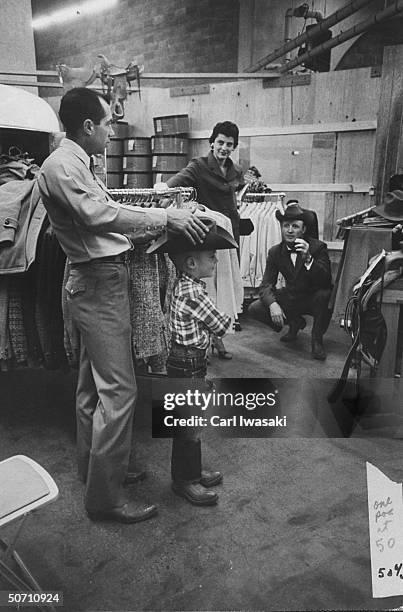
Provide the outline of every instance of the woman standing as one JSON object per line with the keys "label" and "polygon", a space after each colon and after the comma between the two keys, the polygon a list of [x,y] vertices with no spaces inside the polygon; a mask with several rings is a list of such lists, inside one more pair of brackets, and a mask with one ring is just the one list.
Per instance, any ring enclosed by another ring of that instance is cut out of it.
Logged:
{"label": "woman standing", "polygon": [[[167,181],[168,187],[192,187],[196,189],[198,202],[211,210],[224,214],[231,220],[232,227],[235,240],[239,243],[239,215],[236,200],[236,191],[244,185],[242,169],[229,158],[238,145],[239,131],[237,125],[229,121],[225,121],[216,124],[209,139],[211,149],[207,156],[192,159],[186,167]],[[231,353],[227,352],[221,339],[213,338],[213,350],[215,349],[220,359],[232,359]]]}
{"label": "woman standing", "polygon": [[186,167],[167,181],[168,187],[194,187],[197,191],[199,203],[204,205],[212,210],[220,212],[231,219],[235,239],[239,243],[239,215],[237,209],[235,192],[244,184],[242,169],[229,158],[238,145],[239,130],[235,123],[228,121],[215,124],[209,140],[211,150],[207,156],[193,159]]}

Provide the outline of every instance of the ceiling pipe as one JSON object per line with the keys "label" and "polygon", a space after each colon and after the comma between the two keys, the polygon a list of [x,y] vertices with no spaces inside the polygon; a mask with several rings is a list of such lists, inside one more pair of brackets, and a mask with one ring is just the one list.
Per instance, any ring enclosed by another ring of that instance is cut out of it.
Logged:
{"label": "ceiling pipe", "polygon": [[403,12],[403,0],[395,0],[391,6],[373,15],[369,18],[363,21],[328,41],[301,55],[280,68],[279,72],[282,73],[286,72],[312,58],[332,48],[337,46],[369,29],[372,26],[398,14]]}
{"label": "ceiling pipe", "polygon": [[[290,32],[291,30],[291,21],[294,15],[294,9],[292,8],[288,8],[285,14],[284,33],[284,44],[287,45],[291,40]],[[289,52],[285,54],[284,62],[285,61],[289,61],[290,59],[290,52]],[[251,70],[252,73],[255,70]]]}
{"label": "ceiling pipe", "polygon": [[[286,44],[291,41],[290,33],[291,29],[291,21],[293,17],[298,17],[306,19],[308,18],[312,18],[316,19],[318,23],[324,20],[324,15],[319,11],[313,11],[309,10],[309,5],[305,3],[296,8],[288,8],[285,14],[284,33],[284,43]],[[286,62],[290,60],[290,52],[285,53],[284,61]]]}
{"label": "ceiling pipe", "polygon": [[316,37],[320,33],[328,29],[365,6],[372,3],[375,0],[353,0],[351,3],[338,10],[309,30],[298,36],[284,45],[266,56],[245,70],[245,72],[255,72],[263,68],[268,64],[284,55],[289,51],[300,46],[305,42]]}
{"label": "ceiling pipe", "polygon": [[324,20],[324,16],[323,15],[320,11],[308,10],[303,16],[305,19],[310,18],[316,19],[316,20],[318,23]]}

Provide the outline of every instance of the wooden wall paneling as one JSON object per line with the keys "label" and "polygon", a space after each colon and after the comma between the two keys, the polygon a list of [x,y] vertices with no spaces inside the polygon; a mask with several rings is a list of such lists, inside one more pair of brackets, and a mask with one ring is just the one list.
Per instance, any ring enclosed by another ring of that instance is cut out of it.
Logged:
{"label": "wooden wall paneling", "polygon": [[310,175],[310,179],[305,182],[318,183],[329,183],[334,182],[334,170],[336,151],[335,153],[336,143],[336,133],[319,133],[312,135],[311,166]]}
{"label": "wooden wall paneling", "polygon": [[258,168],[262,174],[263,180],[268,183],[304,183],[309,182],[311,163],[312,134],[298,134],[294,135],[287,135],[256,137],[251,137],[250,152],[250,162]]}
{"label": "wooden wall paneling", "polygon": [[344,78],[343,87],[341,91],[342,105],[340,112],[340,120],[351,121],[358,121],[376,118],[379,104],[380,78],[371,78],[370,68],[367,68],[354,70],[342,71]]}
{"label": "wooden wall paneling", "polygon": [[[341,121],[340,109],[341,107],[341,94],[345,78],[343,72],[339,72],[318,74],[312,75],[312,81],[314,104],[313,119],[313,123],[328,123],[331,121]],[[333,79],[328,78],[330,74],[335,75]]]}
{"label": "wooden wall paneling", "polygon": [[378,109],[380,84],[378,79],[371,79],[369,68],[338,71],[313,75],[312,85],[314,89],[314,111],[313,122],[345,121],[375,119]]}
{"label": "wooden wall paneling", "polygon": [[323,239],[326,241],[330,241],[334,240],[337,232],[337,228],[335,223],[336,219],[335,213],[336,209],[336,203],[335,201],[339,194],[331,193],[326,193],[324,200],[324,209],[323,232]]}
{"label": "wooden wall paneling", "polygon": [[212,84],[210,94],[170,97],[168,88],[145,88],[142,92],[142,101],[134,94],[129,97],[125,105],[126,111],[125,119],[139,128],[139,135],[149,135],[153,133],[152,116],[189,113],[192,130],[203,130],[212,128],[217,121],[231,120],[241,126],[272,125],[289,125],[291,121],[291,99],[290,88],[279,88],[268,90],[263,90],[261,80],[251,82],[245,82]]}
{"label": "wooden wall paneling", "polygon": [[290,122],[292,124],[309,124],[313,123],[314,111],[314,95],[313,97],[314,88],[310,85],[306,86],[293,86],[289,88],[290,94],[291,117]]}
{"label": "wooden wall paneling", "polygon": [[401,139],[401,124],[403,112],[403,73],[402,69],[403,61],[403,45],[387,46],[384,50],[381,83],[378,124],[375,151],[374,174],[373,181],[376,188],[376,204],[382,203],[384,193],[388,190],[389,177],[396,172],[403,172],[403,168],[397,166],[399,155],[399,143]]}
{"label": "wooden wall paneling", "polygon": [[240,139],[238,147],[238,156],[239,162],[242,167],[244,171],[252,165],[250,158],[250,154],[251,138],[249,137],[245,137]]}
{"label": "wooden wall paneling", "polygon": [[312,210],[316,212],[318,218],[319,236],[320,239],[323,239],[324,235],[324,227],[326,208],[326,193],[304,193],[299,199],[300,205],[305,208]]}
{"label": "wooden wall paneling", "polygon": [[311,86],[291,87],[263,88],[261,80],[220,83],[210,83],[210,94],[170,97],[169,88],[143,87],[141,101],[136,93],[129,95],[125,105],[126,115],[125,119],[138,127],[138,135],[150,136],[153,132],[152,117],[156,116],[189,113],[192,130],[209,130],[215,122],[229,118],[241,126],[277,126],[295,124],[345,122],[346,116],[360,120],[376,119],[380,79],[370,79],[370,69],[358,69],[319,74],[312,74]]}
{"label": "wooden wall paneling", "polygon": [[349,132],[339,133],[337,139],[337,148],[336,163],[334,181],[337,183],[370,183],[372,179],[373,166],[375,151],[375,132],[367,131],[369,132]]}
{"label": "wooden wall paneling", "polygon": [[[334,240],[337,231],[336,220],[345,216],[362,210],[372,205],[371,197],[367,194],[353,193],[351,194],[346,193],[342,194],[334,194],[334,223],[332,237],[327,239]],[[330,226],[329,223],[329,219],[327,219],[327,232]]]}
{"label": "wooden wall paneling", "polygon": [[[336,149],[337,135],[333,132],[328,133],[323,133],[313,134],[312,142],[310,183],[330,183],[334,182],[334,170],[336,154]],[[325,227],[327,199],[327,193],[309,193],[309,207],[316,212],[318,216],[318,221],[320,238],[325,237]]]}
{"label": "wooden wall paneling", "polygon": [[[248,83],[242,82],[238,83],[238,88],[234,85],[228,90],[227,95],[232,96],[237,102],[237,114],[231,119],[240,126],[277,125],[286,125],[290,123],[291,119],[291,109],[290,102],[291,98],[289,89],[277,88],[271,90],[269,94],[262,87],[261,81],[253,82],[251,87],[247,87]],[[226,100],[222,99],[220,103],[222,108],[225,107]]]}

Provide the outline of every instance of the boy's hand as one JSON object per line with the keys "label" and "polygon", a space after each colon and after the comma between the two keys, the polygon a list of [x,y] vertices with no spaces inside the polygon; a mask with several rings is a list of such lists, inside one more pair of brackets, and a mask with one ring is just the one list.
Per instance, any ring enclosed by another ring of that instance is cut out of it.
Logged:
{"label": "boy's hand", "polygon": [[179,209],[175,208],[169,208],[166,210],[167,214],[167,226],[168,230],[175,234],[179,234],[183,235],[190,240],[192,244],[196,245],[203,242],[209,230],[209,228],[202,222],[200,218],[192,214],[190,210]]}

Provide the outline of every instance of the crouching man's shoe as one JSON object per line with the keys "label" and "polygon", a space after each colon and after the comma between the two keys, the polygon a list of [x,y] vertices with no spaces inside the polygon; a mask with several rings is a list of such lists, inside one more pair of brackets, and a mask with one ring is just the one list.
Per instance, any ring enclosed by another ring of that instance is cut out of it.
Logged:
{"label": "crouching man's shoe", "polygon": [[174,482],[172,484],[172,490],[178,495],[185,498],[186,500],[195,505],[202,506],[207,506],[216,504],[218,500],[218,495],[211,491],[206,490],[201,484],[182,484]]}
{"label": "crouching man's shoe", "polygon": [[201,474],[200,484],[205,487],[212,487],[217,485],[221,483],[223,479],[223,476],[221,472],[217,471],[207,471],[203,470],[202,469]]}
{"label": "crouching man's shoe", "polygon": [[291,343],[296,341],[297,336],[298,332],[306,327],[306,320],[301,316],[299,319],[291,321],[289,325],[289,329],[287,333],[283,335],[279,340],[286,343]]}
{"label": "crouching man's shoe", "polygon": [[326,353],[324,348],[323,343],[321,340],[312,340],[312,357],[317,360],[324,361],[326,358]]}
{"label": "crouching man's shoe", "polygon": [[96,521],[113,521],[128,524],[144,521],[151,518],[157,514],[157,508],[155,505],[141,506],[133,502],[128,502],[122,506],[109,509],[110,510],[98,511],[87,511],[87,514],[90,519]]}
{"label": "crouching man's shoe", "polygon": [[124,481],[124,485],[127,486],[135,484],[145,479],[146,477],[146,472],[144,471],[136,471],[138,472],[131,471],[133,472],[128,472]]}

